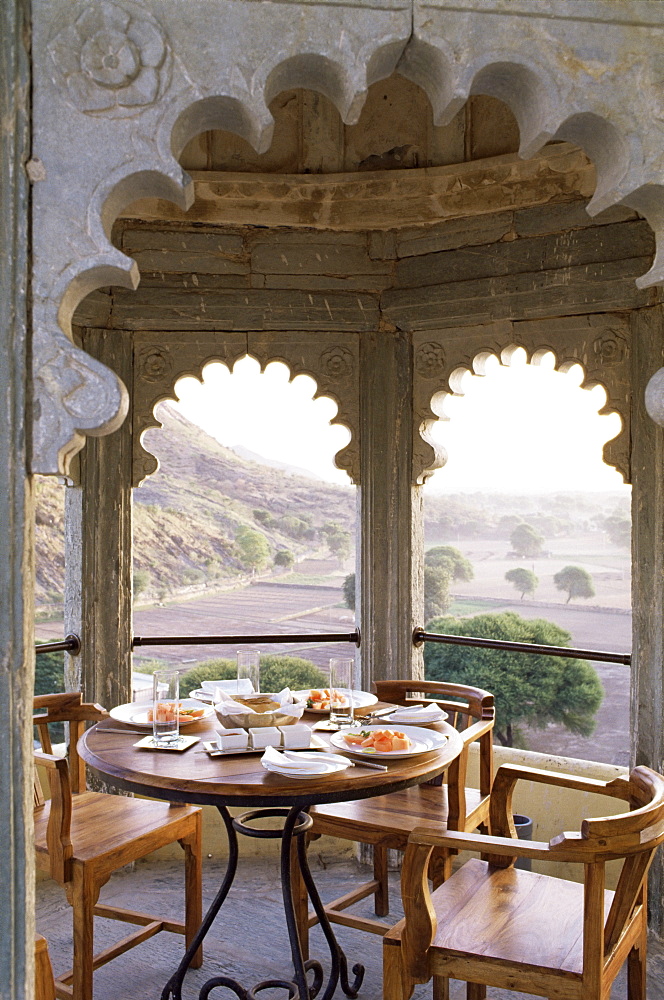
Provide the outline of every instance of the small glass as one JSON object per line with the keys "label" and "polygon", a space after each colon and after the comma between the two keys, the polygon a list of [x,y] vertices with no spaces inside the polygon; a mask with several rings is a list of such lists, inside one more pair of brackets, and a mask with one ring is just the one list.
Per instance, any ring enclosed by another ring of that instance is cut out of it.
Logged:
{"label": "small glass", "polygon": [[165,669],[155,671],[153,678],[153,741],[156,746],[171,747],[179,744],[179,681],[180,677],[178,669]]}
{"label": "small glass", "polygon": [[241,691],[240,681],[247,679],[250,681],[254,693],[259,693],[260,689],[260,652],[256,650],[240,650],[237,654],[237,669],[238,691]]}
{"label": "small glass", "polygon": [[330,663],[330,721],[341,727],[352,726],[354,721],[352,687],[354,660],[350,658],[331,658]]}

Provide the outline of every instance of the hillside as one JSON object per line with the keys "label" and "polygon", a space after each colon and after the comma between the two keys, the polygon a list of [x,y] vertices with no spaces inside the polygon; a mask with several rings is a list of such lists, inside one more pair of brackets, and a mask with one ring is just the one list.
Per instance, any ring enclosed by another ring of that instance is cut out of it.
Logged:
{"label": "hillside", "polygon": [[[146,447],[160,459],[160,469],[134,492],[134,561],[137,583],[147,596],[162,597],[189,584],[212,582],[246,576],[251,569],[235,539],[242,525],[264,535],[270,550],[270,565],[277,549],[290,549],[296,557],[308,554],[328,554],[327,538],[319,529],[333,523],[351,536],[354,530],[355,493],[352,488],[336,486],[243,459],[184,418],[168,404],[161,404],[157,412],[164,428],[146,433]],[[64,488],[52,479],[39,479],[37,489],[36,559],[37,563],[37,605],[50,604],[61,598],[64,580],[63,535]]]}

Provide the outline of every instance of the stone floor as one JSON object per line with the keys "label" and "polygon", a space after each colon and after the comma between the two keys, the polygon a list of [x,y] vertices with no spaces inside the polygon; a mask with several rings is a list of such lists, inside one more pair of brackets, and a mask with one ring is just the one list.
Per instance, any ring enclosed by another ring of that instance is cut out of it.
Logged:
{"label": "stone floor", "polygon": [[[264,978],[289,977],[290,970],[288,942],[283,917],[277,859],[270,857],[243,857],[232,891],[206,941],[204,966],[187,974],[182,1000],[195,1000],[203,983],[212,976],[226,974],[251,987]],[[96,972],[94,1000],[158,1000],[162,989],[181,957],[181,938],[163,932]],[[176,862],[147,859],[135,865],[135,870],[117,872],[102,892],[102,900],[176,918],[182,911],[182,865]],[[37,888],[37,928],[47,938],[56,975],[71,964],[71,916],[62,891],[55,883],[40,879]],[[365,979],[358,1000],[382,1000],[380,938],[338,926],[337,933],[351,964],[360,960],[366,967]],[[310,864],[323,899],[332,899],[351,889],[368,871],[351,860],[319,856],[312,847]],[[652,944],[649,957],[648,1000],[664,1000],[664,947]],[[97,917],[95,930],[97,950],[118,939],[126,932],[126,926]],[[204,861],[204,907],[210,903],[222,877],[224,865],[215,860]],[[319,929],[312,930],[312,956],[320,956],[325,964],[326,948]],[[528,995],[495,989],[488,994],[494,1000],[518,1000]],[[624,974],[615,983],[610,1000],[621,1000],[627,996]],[[418,986],[413,1000],[430,1000],[431,986]],[[465,986],[454,982],[451,993],[453,1000],[465,997]],[[210,1000],[230,1000],[234,994],[217,988]],[[398,900],[398,874],[393,873],[393,901]],[[283,1000],[283,992],[274,991],[274,1000]],[[371,903],[365,902],[365,915],[371,915]],[[401,914],[394,905],[394,920]],[[269,1000],[272,990],[260,995]],[[335,996],[343,998],[340,988]]]}

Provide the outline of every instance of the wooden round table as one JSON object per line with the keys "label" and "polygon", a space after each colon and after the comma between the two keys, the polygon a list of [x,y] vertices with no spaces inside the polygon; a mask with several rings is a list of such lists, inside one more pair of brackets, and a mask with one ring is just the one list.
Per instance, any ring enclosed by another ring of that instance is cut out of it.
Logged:
{"label": "wooden round table", "polygon": [[[305,834],[311,823],[308,812],[312,805],[377,796],[409,787],[440,775],[461,754],[463,744],[459,733],[444,722],[431,727],[447,737],[447,743],[439,750],[387,762],[386,772],[363,767],[361,760],[354,758],[355,766],[323,778],[294,779],[264,770],[260,762],[261,753],[209,757],[202,749],[202,742],[216,739],[217,720],[206,720],[187,726],[182,733],[197,736],[202,740],[183,752],[138,749],[134,745],[141,735],[110,719],[87,730],[79,742],[78,752],[98,777],[120,788],[146,796],[177,802],[214,805],[222,816],[229,842],[229,862],[222,884],[197,934],[177,970],[162,991],[162,1000],[180,1000],[183,976],[226,897],[235,876],[238,855],[237,831],[250,836],[281,837],[281,877],[285,911],[294,969],[294,981],[266,980],[249,991],[228,977],[216,977],[203,986],[199,1000],[204,1000],[216,986],[229,988],[241,1000],[252,1000],[258,991],[277,986],[287,990],[289,1000],[309,1000],[319,993],[325,980],[321,964],[313,960],[303,961],[292,889],[292,844],[295,837],[301,875],[331,951],[332,966],[321,1000],[330,1000],[339,981],[347,997],[356,997],[365,971],[361,965],[353,966],[354,982],[349,982],[346,957],[336,940],[307,865]],[[231,818],[228,806],[263,807],[265,815],[285,814],[284,827],[278,831],[253,829],[243,817]],[[329,744],[329,734],[315,734]],[[126,729],[126,733],[104,731]],[[306,978],[312,972],[313,984]]]}

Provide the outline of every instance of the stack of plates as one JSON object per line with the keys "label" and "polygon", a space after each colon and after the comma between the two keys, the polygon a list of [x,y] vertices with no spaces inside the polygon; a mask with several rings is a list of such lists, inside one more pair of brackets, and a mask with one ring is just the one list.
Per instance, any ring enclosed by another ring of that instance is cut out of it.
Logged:
{"label": "stack of plates", "polygon": [[293,778],[309,778],[324,777],[345,769],[351,765],[351,761],[341,755],[317,752],[278,751],[269,746],[261,759],[262,766],[268,771]]}

